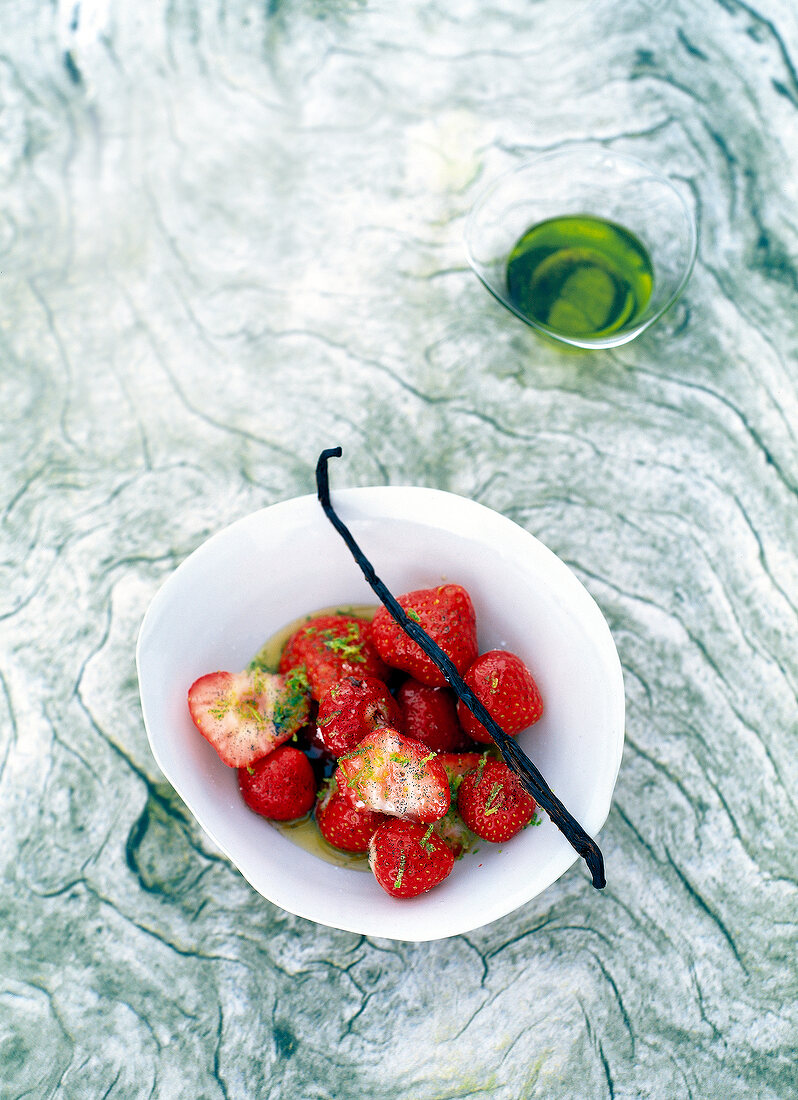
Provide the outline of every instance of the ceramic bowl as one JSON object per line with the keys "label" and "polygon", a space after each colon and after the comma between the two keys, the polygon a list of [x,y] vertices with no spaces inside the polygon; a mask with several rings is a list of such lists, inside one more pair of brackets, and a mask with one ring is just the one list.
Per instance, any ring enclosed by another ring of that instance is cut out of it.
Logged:
{"label": "ceramic bowl", "polygon": [[[370,873],[334,865],[299,847],[246,807],[239,794],[235,771],[225,766],[191,723],[186,703],[187,690],[196,678],[215,669],[241,670],[269,637],[300,615],[333,605],[377,602],[359,569],[313,495],[286,501],[248,515],[207,540],[174,571],[153,599],[139,633],[137,660],[143,715],[155,760],[204,830],[259,893],[284,910],[323,925],[377,937],[411,941],[433,940],[467,932],[504,916],[537,897],[575,862],[576,854],[548,819],[501,845],[481,844],[479,852],[460,859],[446,882],[413,900],[394,900],[382,891]],[[531,534],[501,515],[471,500],[428,488],[386,487],[332,491],[333,504],[394,595],[448,581],[465,585],[476,607],[480,651],[503,646],[521,655],[533,672],[545,701],[545,716],[518,739],[567,807],[594,838],[607,817],[621,758],[624,733],[624,698],[621,669],[610,631],[595,602],[569,569]],[[592,891],[588,870],[582,870],[585,891]]]}

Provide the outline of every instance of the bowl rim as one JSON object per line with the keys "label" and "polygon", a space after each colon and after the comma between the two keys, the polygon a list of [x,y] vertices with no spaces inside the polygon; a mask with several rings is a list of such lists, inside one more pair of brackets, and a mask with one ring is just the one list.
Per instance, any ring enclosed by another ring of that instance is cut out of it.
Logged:
{"label": "bowl rim", "polygon": [[[468,212],[463,231],[463,240],[468,264],[494,299],[530,328],[542,336],[557,343],[586,350],[606,350],[625,345],[638,337],[669,311],[681,296],[691,276],[697,259],[699,242],[697,216],[672,178],[657,167],[632,154],[617,151],[599,142],[569,142],[554,148],[543,151],[505,169],[481,189]],[[592,338],[566,335],[527,316],[493,285],[472,251],[473,229],[479,214],[493,194],[510,179],[546,161],[584,156],[586,160],[599,155],[612,157],[644,171],[668,189],[679,202],[687,227],[688,253],[686,265],[675,288],[664,302],[654,311],[636,324],[605,337]]]}
{"label": "bowl rim", "polygon": [[[204,540],[164,579],[149,604],[139,630],[136,647],[136,665],[139,682],[142,714],[152,755],[163,774],[207,836],[260,895],[287,912],[322,925],[358,934],[407,942],[425,942],[467,933],[502,918],[535,898],[559,878],[580,858],[570,846],[554,864],[549,879],[521,900],[508,905],[500,903],[487,906],[485,914],[475,919],[467,913],[459,913],[431,930],[418,921],[402,919],[414,902],[398,902],[396,927],[385,927],[383,922],[372,921],[368,912],[352,920],[324,919],[315,905],[285,894],[279,882],[267,892],[253,880],[210,825],[202,807],[192,804],[160,749],[158,736],[154,732],[142,673],[146,665],[145,655],[159,616],[170,597],[171,590],[199,562],[250,524],[263,522],[267,516],[299,514],[310,509],[327,523],[314,493],[273,503],[236,519]],[[498,527],[502,534],[531,548],[562,579],[603,638],[601,657],[614,712],[614,738],[608,749],[612,772],[594,822],[584,826],[595,839],[608,817],[620,768],[625,736],[625,697],[621,664],[610,629],[596,601],[564,561],[527,530],[504,515],[472,499],[442,490],[416,486],[374,486],[335,490],[332,500],[344,513],[348,504],[374,510],[374,515],[399,521],[419,521],[419,505],[422,513],[421,521],[447,531],[452,530],[437,518],[454,508],[458,512]]]}

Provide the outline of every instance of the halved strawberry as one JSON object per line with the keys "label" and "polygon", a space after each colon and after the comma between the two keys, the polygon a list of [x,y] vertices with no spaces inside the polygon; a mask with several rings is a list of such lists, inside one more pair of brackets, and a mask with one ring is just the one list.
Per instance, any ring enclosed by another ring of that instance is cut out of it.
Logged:
{"label": "halved strawberry", "polygon": [[388,818],[384,815],[358,805],[350,789],[345,787],[340,790],[333,780],[317,803],[315,815],[319,830],[326,841],[336,848],[350,852],[367,852],[370,839],[377,827]]}
{"label": "halved strawberry", "polygon": [[356,749],[340,758],[335,776],[338,786],[352,789],[357,801],[370,809],[398,817],[429,823],[440,819],[450,806],[450,794],[446,772],[433,753],[419,742],[404,736],[394,729],[382,728],[363,739]]}
{"label": "halved strawberry", "polygon": [[301,673],[285,676],[269,673],[256,668],[237,673],[219,671],[200,677],[188,690],[188,705],[192,719],[198,730],[213,746],[224,763],[232,767],[246,766],[265,756],[291,737],[308,720],[310,704],[306,680]]}
{"label": "halved strawberry", "polygon": [[[462,585],[446,584],[434,588],[414,591],[399,597],[398,602],[410,618],[416,621],[454,663],[462,675],[477,657],[476,616],[470,597]],[[386,664],[406,671],[418,681],[433,686],[444,686],[447,681],[437,666],[394,620],[386,608],[382,607],[376,611],[371,627],[372,638],[380,656]]]}
{"label": "halved strawberry", "polygon": [[317,723],[319,739],[325,748],[335,756],[340,756],[354,749],[367,734],[380,727],[402,728],[403,723],[399,708],[384,682],[373,677],[349,675],[335,681],[321,699],[318,710]]}
{"label": "halved strawberry", "polygon": [[[501,728],[509,735],[514,735],[538,721],[543,712],[543,702],[536,684],[529,670],[521,658],[510,652],[502,650],[491,650],[479,656],[466,672],[464,680]],[[492,738],[481,722],[477,720],[463,702],[459,701],[457,707],[458,718],[463,729],[476,741],[490,743]]]}
{"label": "halved strawberry", "polygon": [[391,819],[380,825],[373,835],[369,845],[369,864],[380,886],[393,897],[404,898],[416,896],[429,890],[445,879],[452,871],[454,864],[454,855],[443,840],[435,834],[433,828],[405,820]]}
{"label": "halved strawberry", "polygon": [[283,745],[248,767],[239,767],[238,772],[239,789],[246,804],[255,812],[271,820],[288,821],[302,817],[313,807],[316,794],[316,781],[311,764],[304,753],[290,745]]}
{"label": "halved strawberry", "polygon": [[404,732],[437,752],[450,752],[464,746],[468,740],[458,721],[456,705],[458,699],[449,687],[432,687],[409,678],[402,684],[397,693],[397,699],[402,715]]}
{"label": "halved strawberry", "polygon": [[502,761],[486,759],[485,763],[462,778],[457,797],[458,809],[468,828],[487,841],[500,842],[508,840],[533,820],[536,807],[535,800],[523,789],[514,772]]}
{"label": "halved strawberry", "polygon": [[279,667],[281,674],[304,665],[313,699],[319,700],[334,682],[347,675],[370,676],[386,681],[390,672],[379,656],[371,638],[370,623],[351,615],[342,613],[312,617],[290,637],[282,652]]}

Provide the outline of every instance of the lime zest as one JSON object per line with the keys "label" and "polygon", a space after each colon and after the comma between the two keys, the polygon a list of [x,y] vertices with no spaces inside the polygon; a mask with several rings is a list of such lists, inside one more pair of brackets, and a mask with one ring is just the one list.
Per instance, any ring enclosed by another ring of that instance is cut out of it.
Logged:
{"label": "lime zest", "polygon": [[352,622],[347,625],[346,634],[341,634],[332,628],[322,631],[321,636],[325,648],[345,660],[361,663],[365,663],[366,657],[363,651],[363,640],[360,633],[360,624]]}
{"label": "lime zest", "polygon": [[395,889],[399,889],[401,885],[406,863],[406,852],[401,854],[398,872],[393,884]]}
{"label": "lime zest", "polygon": [[267,723],[265,718],[260,712],[252,700],[242,700],[237,705],[235,709],[239,716],[245,719],[248,718],[254,721],[259,729],[263,729]]}
{"label": "lime zest", "polygon": [[487,752],[482,754],[482,755],[476,769],[477,775],[475,782],[475,786],[479,785],[482,779],[484,770],[488,760],[488,756]]}
{"label": "lime zest", "polygon": [[209,709],[210,715],[217,721],[222,721],[229,711],[231,707],[232,703],[231,699],[229,695],[224,695],[214,704]]}
{"label": "lime zest", "polygon": [[352,759],[374,749],[374,745],[368,745],[364,746],[360,746],[354,750],[339,757],[339,762]]}
{"label": "lime zest", "polygon": [[492,805],[496,801],[502,790],[502,786],[499,782],[494,782],[490,792],[484,804],[484,810],[485,816],[489,816],[501,811],[502,805]]}

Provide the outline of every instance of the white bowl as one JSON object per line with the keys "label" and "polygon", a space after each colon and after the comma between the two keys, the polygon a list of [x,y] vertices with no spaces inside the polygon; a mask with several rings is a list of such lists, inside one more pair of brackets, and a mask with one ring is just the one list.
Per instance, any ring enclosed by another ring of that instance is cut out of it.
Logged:
{"label": "white bowl", "polygon": [[[192,724],[186,704],[187,689],[198,676],[217,669],[242,670],[268,637],[300,615],[336,604],[377,602],[346,546],[327,520],[315,495],[270,506],[239,520],[209,539],[182,563],[154,597],[140,630],[136,655],[144,720],[155,760],[202,827],[259,893],[285,910],[327,926],[373,936],[412,941],[433,940],[467,932],[502,917],[536,897],[579,858],[548,818],[502,845],[481,844],[479,852],[459,860],[447,881],[417,899],[395,900],[384,893],[369,873],[331,865],[296,845],[245,806],[239,794],[235,770],[226,767]],[[468,499],[428,488],[384,487],[332,491],[332,503],[394,595],[448,581],[465,585],[476,607],[480,651],[505,646],[528,662],[545,699],[545,716],[518,739],[559,797],[593,838],[606,820],[621,759],[624,731],[624,697],[621,668],[611,634],[596,604],[569,569],[534,537],[508,519]],[[584,890],[593,889],[585,867]]]}

